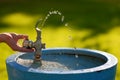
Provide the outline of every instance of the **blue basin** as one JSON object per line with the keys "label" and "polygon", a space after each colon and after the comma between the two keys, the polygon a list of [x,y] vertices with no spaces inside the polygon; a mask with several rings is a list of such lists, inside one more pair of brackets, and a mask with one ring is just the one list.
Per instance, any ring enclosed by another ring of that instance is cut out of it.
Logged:
{"label": "blue basin", "polygon": [[42,65],[36,64],[38,63],[33,63],[34,55],[34,53],[18,53],[14,54],[7,58],[6,63],[9,80],[115,80],[116,69],[118,61],[117,58],[110,54],[105,52],[94,50],[86,49],[82,49],[64,48],[53,48],[49,49],[46,49],[42,50]]}

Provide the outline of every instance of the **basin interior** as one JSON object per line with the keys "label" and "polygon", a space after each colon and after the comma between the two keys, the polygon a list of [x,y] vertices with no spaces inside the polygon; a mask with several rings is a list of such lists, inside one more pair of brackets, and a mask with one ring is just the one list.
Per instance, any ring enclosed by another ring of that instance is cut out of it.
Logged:
{"label": "basin interior", "polygon": [[39,71],[56,71],[61,72],[66,71],[79,70],[91,68],[97,67],[102,65],[106,63],[107,61],[107,60],[104,56],[99,54],[99,56],[83,53],[85,52],[81,53],[83,52],[77,53],[72,53],[68,52],[70,53],[62,52],[64,53],[60,52],[59,53],[57,52],[51,53],[48,52],[44,54],[43,52],[42,57],[42,65],[33,62],[34,60],[34,54],[32,53],[25,53],[20,55],[16,58],[16,62],[24,67],[31,68],[35,69]]}

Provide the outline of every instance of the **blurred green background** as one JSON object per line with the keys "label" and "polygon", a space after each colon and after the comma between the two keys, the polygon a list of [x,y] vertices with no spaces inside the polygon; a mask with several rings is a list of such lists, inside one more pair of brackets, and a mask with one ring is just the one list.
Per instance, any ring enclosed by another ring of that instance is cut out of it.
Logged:
{"label": "blurred green background", "polygon": [[[56,10],[60,11],[65,18],[63,22],[60,21],[60,16],[56,15],[54,15],[50,16],[48,20],[45,22],[45,26],[42,30],[42,41],[46,43],[46,47],[48,48],[55,47],[69,47],[86,48],[100,50],[108,52],[112,54],[118,58],[119,61],[120,59],[120,0],[18,0],[0,0],[0,33],[7,32],[14,32],[20,34],[25,34],[29,35],[29,38],[34,41],[36,38],[36,33],[34,29],[34,25],[35,25],[37,20],[41,18],[45,18],[46,15],[49,11]],[[0,80],[8,80],[5,62],[6,58],[12,54],[16,52],[11,49],[4,43],[0,43]],[[120,80],[120,63],[118,63],[117,73],[116,76],[116,80]],[[64,25],[66,24],[67,26]]]}

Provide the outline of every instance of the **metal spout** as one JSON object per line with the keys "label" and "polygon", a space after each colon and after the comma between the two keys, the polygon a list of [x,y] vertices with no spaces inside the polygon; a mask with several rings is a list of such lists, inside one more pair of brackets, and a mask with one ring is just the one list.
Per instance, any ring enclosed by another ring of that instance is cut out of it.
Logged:
{"label": "metal spout", "polygon": [[28,48],[34,48],[35,50],[35,55],[34,53],[35,58],[34,56],[34,62],[40,62],[41,64],[41,59],[42,49],[45,49],[45,43],[42,43],[41,38],[41,30],[36,26],[38,26],[40,19],[36,24],[35,29],[37,34],[36,41],[35,42],[28,40],[24,40],[23,45],[23,47]]}
{"label": "metal spout", "polygon": [[35,53],[35,59],[33,60],[37,61],[41,61],[42,48],[45,49],[45,43],[42,43],[41,38],[41,30],[38,28],[36,28],[37,35],[36,40],[34,43]]}

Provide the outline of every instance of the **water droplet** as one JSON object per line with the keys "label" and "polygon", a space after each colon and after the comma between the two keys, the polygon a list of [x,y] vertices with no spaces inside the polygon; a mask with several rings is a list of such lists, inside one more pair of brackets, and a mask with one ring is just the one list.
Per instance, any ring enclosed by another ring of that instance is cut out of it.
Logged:
{"label": "water droplet", "polygon": [[49,17],[51,15],[49,14],[46,16]]}
{"label": "water droplet", "polygon": [[54,14],[57,14],[57,11],[53,11]]}
{"label": "water droplet", "polygon": [[62,16],[61,20],[63,23],[64,19],[64,16]]}
{"label": "water droplet", "polygon": [[68,26],[68,23],[65,23],[65,26]]}
{"label": "water droplet", "polygon": [[47,17],[45,17],[45,20],[49,18]]}
{"label": "water droplet", "polygon": [[59,12],[58,13],[59,15],[63,15]]}
{"label": "water droplet", "polygon": [[79,57],[76,53],[75,56],[75,58],[78,58]]}
{"label": "water droplet", "polygon": [[52,13],[50,10],[49,12],[50,16]]}

